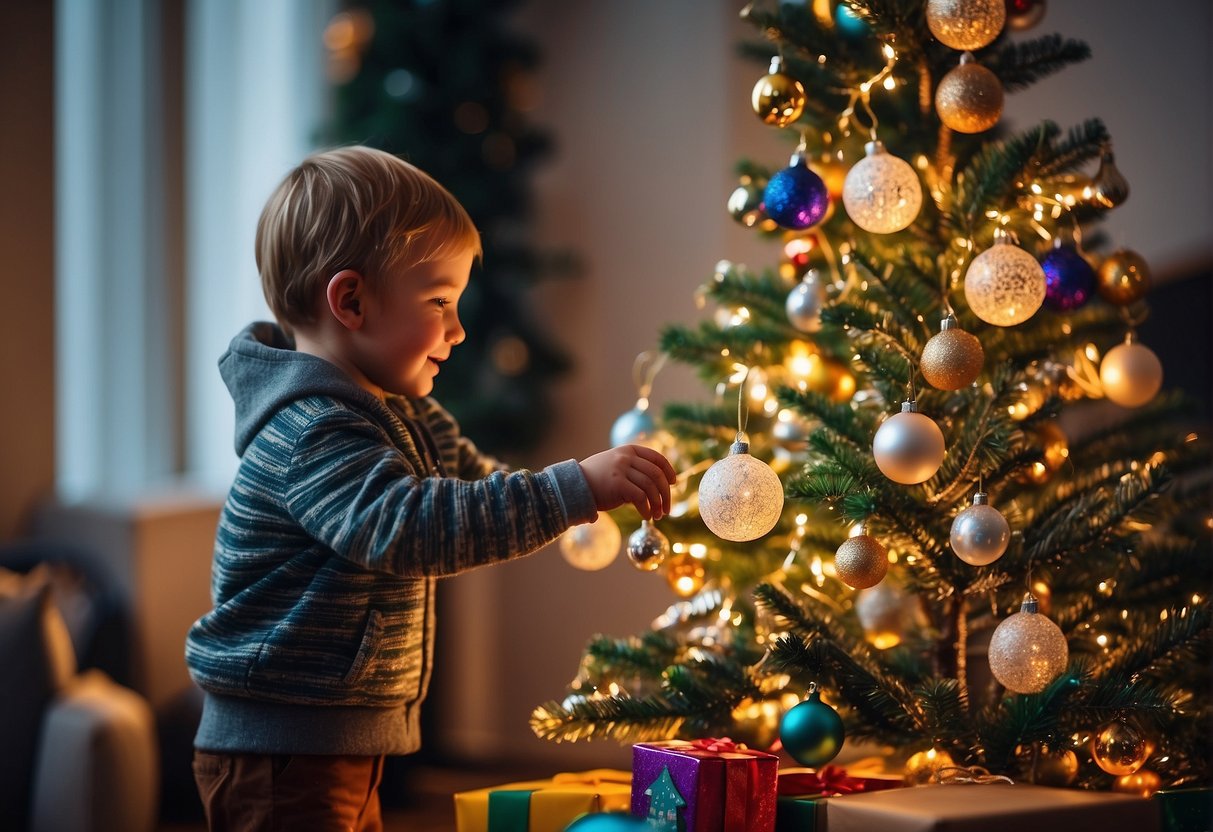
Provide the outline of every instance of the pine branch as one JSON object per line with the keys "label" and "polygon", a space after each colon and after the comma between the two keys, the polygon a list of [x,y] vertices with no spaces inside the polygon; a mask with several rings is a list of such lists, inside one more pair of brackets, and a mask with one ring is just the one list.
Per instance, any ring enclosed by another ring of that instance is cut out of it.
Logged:
{"label": "pine branch", "polygon": [[694,713],[693,709],[678,706],[655,696],[640,698],[614,696],[597,699],[570,697],[563,703],[552,701],[539,706],[532,713],[529,726],[538,738],[557,742],[609,738],[624,743],[655,741],[677,736]]}
{"label": "pine branch", "polygon": [[1089,670],[1080,662],[1071,664],[1070,668],[1038,694],[1018,694],[1009,696],[983,714],[978,729],[979,742],[985,751],[985,764],[992,772],[1006,772],[1014,769],[1016,747],[1037,742],[1048,742],[1061,734],[1061,715],[1089,675]]}
{"label": "pine branch", "polygon": [[1034,40],[1008,42],[996,51],[988,51],[982,55],[982,63],[997,75],[1005,91],[1009,93],[1024,89],[1069,65],[1087,60],[1091,54],[1089,46],[1083,42],[1071,39],[1063,39],[1059,34],[1049,34]]}
{"label": "pine branch", "polygon": [[1004,205],[1013,191],[1059,132],[1056,124],[1047,121],[1006,141],[988,144],[971,159],[962,173],[957,176],[956,203],[945,220],[949,226],[971,238],[984,217],[987,210]]}
{"label": "pine branch", "polygon": [[863,447],[870,443],[875,429],[875,424],[868,411],[853,408],[848,404],[837,404],[820,394],[810,391],[802,391],[786,386],[778,386],[775,392],[781,407],[792,409],[804,415],[814,417],[837,435],[843,437],[857,447]]}
{"label": "pine branch", "polygon": [[586,647],[586,655],[594,661],[594,669],[601,673],[634,673],[642,675],[659,676],[662,670],[674,660],[679,645],[659,633],[647,632],[640,638],[614,639],[603,636],[595,636]]}
{"label": "pine branch", "polygon": [[1091,118],[1068,130],[1065,138],[1053,144],[1050,158],[1040,160],[1036,172],[1039,177],[1053,176],[1072,171],[1089,161],[1099,156],[1103,148],[1112,140],[1103,121],[1097,118]]}
{"label": "pine branch", "polygon": [[1167,619],[1154,626],[1153,630],[1147,630],[1134,640],[1115,651],[1106,664],[1107,673],[1134,678],[1141,676],[1158,676],[1177,663],[1196,658],[1202,650],[1207,655],[1209,648],[1210,628],[1213,621],[1208,600],[1179,609],[1172,609]]}

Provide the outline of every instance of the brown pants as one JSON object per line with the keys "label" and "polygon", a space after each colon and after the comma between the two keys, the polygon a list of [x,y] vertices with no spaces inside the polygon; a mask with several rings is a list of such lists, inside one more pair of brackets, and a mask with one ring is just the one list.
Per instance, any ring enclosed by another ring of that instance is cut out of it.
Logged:
{"label": "brown pants", "polygon": [[210,832],[383,832],[378,790],[383,770],[383,756],[351,756],[220,754],[195,751],[193,767]]}

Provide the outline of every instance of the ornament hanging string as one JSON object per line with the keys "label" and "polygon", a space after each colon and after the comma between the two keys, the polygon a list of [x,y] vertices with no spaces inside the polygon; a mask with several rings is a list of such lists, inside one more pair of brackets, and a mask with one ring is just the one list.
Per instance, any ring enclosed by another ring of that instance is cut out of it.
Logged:
{"label": "ornament hanging string", "polygon": [[640,353],[636,358],[633,365],[633,380],[638,393],[639,399],[645,402],[646,406],[656,377],[663,367],[668,357],[665,352],[656,350],[647,350]]}
{"label": "ornament hanging string", "polygon": [[1008,776],[991,774],[986,768],[979,766],[943,766],[933,773],[932,780],[938,783],[946,785],[957,784],[982,784],[1005,783],[1014,785],[1015,781]]}

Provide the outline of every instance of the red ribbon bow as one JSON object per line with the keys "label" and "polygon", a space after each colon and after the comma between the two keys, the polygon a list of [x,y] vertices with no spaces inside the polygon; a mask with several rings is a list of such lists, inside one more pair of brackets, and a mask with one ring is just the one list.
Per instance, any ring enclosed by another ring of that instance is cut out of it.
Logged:
{"label": "red ribbon bow", "polygon": [[691,744],[694,748],[705,751],[717,753],[728,753],[743,752],[747,750],[744,744],[739,744],[735,743],[728,737],[721,738],[706,738],[693,740]]}
{"label": "red ribbon bow", "polygon": [[837,795],[866,791],[866,784],[863,779],[849,776],[844,768],[831,765],[826,765],[817,772],[796,772],[780,773],[778,779],[778,794],[785,796],[818,794]]}

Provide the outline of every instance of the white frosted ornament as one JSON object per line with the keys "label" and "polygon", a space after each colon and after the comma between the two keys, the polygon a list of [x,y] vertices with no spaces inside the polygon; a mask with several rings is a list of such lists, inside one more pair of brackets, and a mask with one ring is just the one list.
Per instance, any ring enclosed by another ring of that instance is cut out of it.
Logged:
{"label": "white frosted ornament", "polygon": [[784,498],[783,488],[778,476],[768,465],[748,453],[749,444],[739,437],[731,446],[729,456],[713,464],[704,475],[699,484],[699,512],[707,527],[720,538],[737,542],[753,540],[763,536],[773,529],[781,516]]}
{"label": "white frosted ornament", "polygon": [[927,0],[926,15],[928,26],[932,33],[941,43],[958,50],[976,50],[988,45],[1000,34],[1006,21],[1005,0]]}
{"label": "white frosted ornament", "polygon": [[869,232],[885,234],[899,231],[908,227],[917,216],[922,204],[922,192],[918,178],[909,163],[887,152],[880,141],[865,144],[866,156],[851,168],[845,178],[842,197],[848,215],[855,224]]}
{"label": "white frosted ornament", "polygon": [[596,571],[604,568],[614,561],[621,549],[622,535],[616,522],[607,513],[599,513],[596,520],[592,523],[573,526],[566,530],[559,538],[559,548],[566,561],[577,568],[588,571]]}
{"label": "white frosted ornament", "polygon": [[648,520],[644,520],[639,528],[629,536],[627,547],[627,554],[632,565],[641,571],[649,572],[659,568],[671,551],[671,545],[665,534],[651,524]]}
{"label": "white frosted ornament", "polygon": [[825,299],[825,286],[817,269],[809,269],[798,284],[789,292],[785,304],[785,310],[789,321],[794,328],[803,333],[814,333],[819,331],[822,325],[820,315]]}
{"label": "white frosted ornament", "polygon": [[995,629],[988,648],[989,664],[994,676],[1004,687],[1013,692],[1027,694],[1040,692],[1064,671],[1068,660],[1068,647],[1064,636],[1059,627],[1046,616],[1038,612],[1038,602],[1030,593],[1025,596],[1020,611],[1003,620]]}
{"label": "white frosted ornament", "polygon": [[873,443],[873,455],[879,469],[890,479],[897,483],[910,485],[925,482],[937,472],[945,456],[946,452],[942,431],[932,419],[918,412],[916,404],[913,400],[903,402],[901,412],[886,419],[877,430]]}
{"label": "white frosted ornament", "polygon": [[1109,350],[1100,364],[1099,375],[1106,397],[1113,402],[1124,407],[1138,407],[1152,400],[1162,386],[1163,369],[1160,361],[1154,351],[1130,338]]}
{"label": "white frosted ornament", "polygon": [[999,559],[1006,551],[1010,538],[1010,529],[1005,517],[996,509],[988,504],[988,494],[979,491],[973,497],[972,505],[959,512],[953,521],[950,532],[950,544],[953,550],[962,561],[974,566],[985,566]]}
{"label": "white frosted ornament", "polygon": [[994,245],[974,258],[967,270],[964,281],[965,297],[972,311],[983,321],[998,326],[1012,326],[1026,321],[1041,307],[1046,295],[1046,276],[1041,266],[1032,255],[1012,242],[1010,236],[1000,230],[996,231]]}

